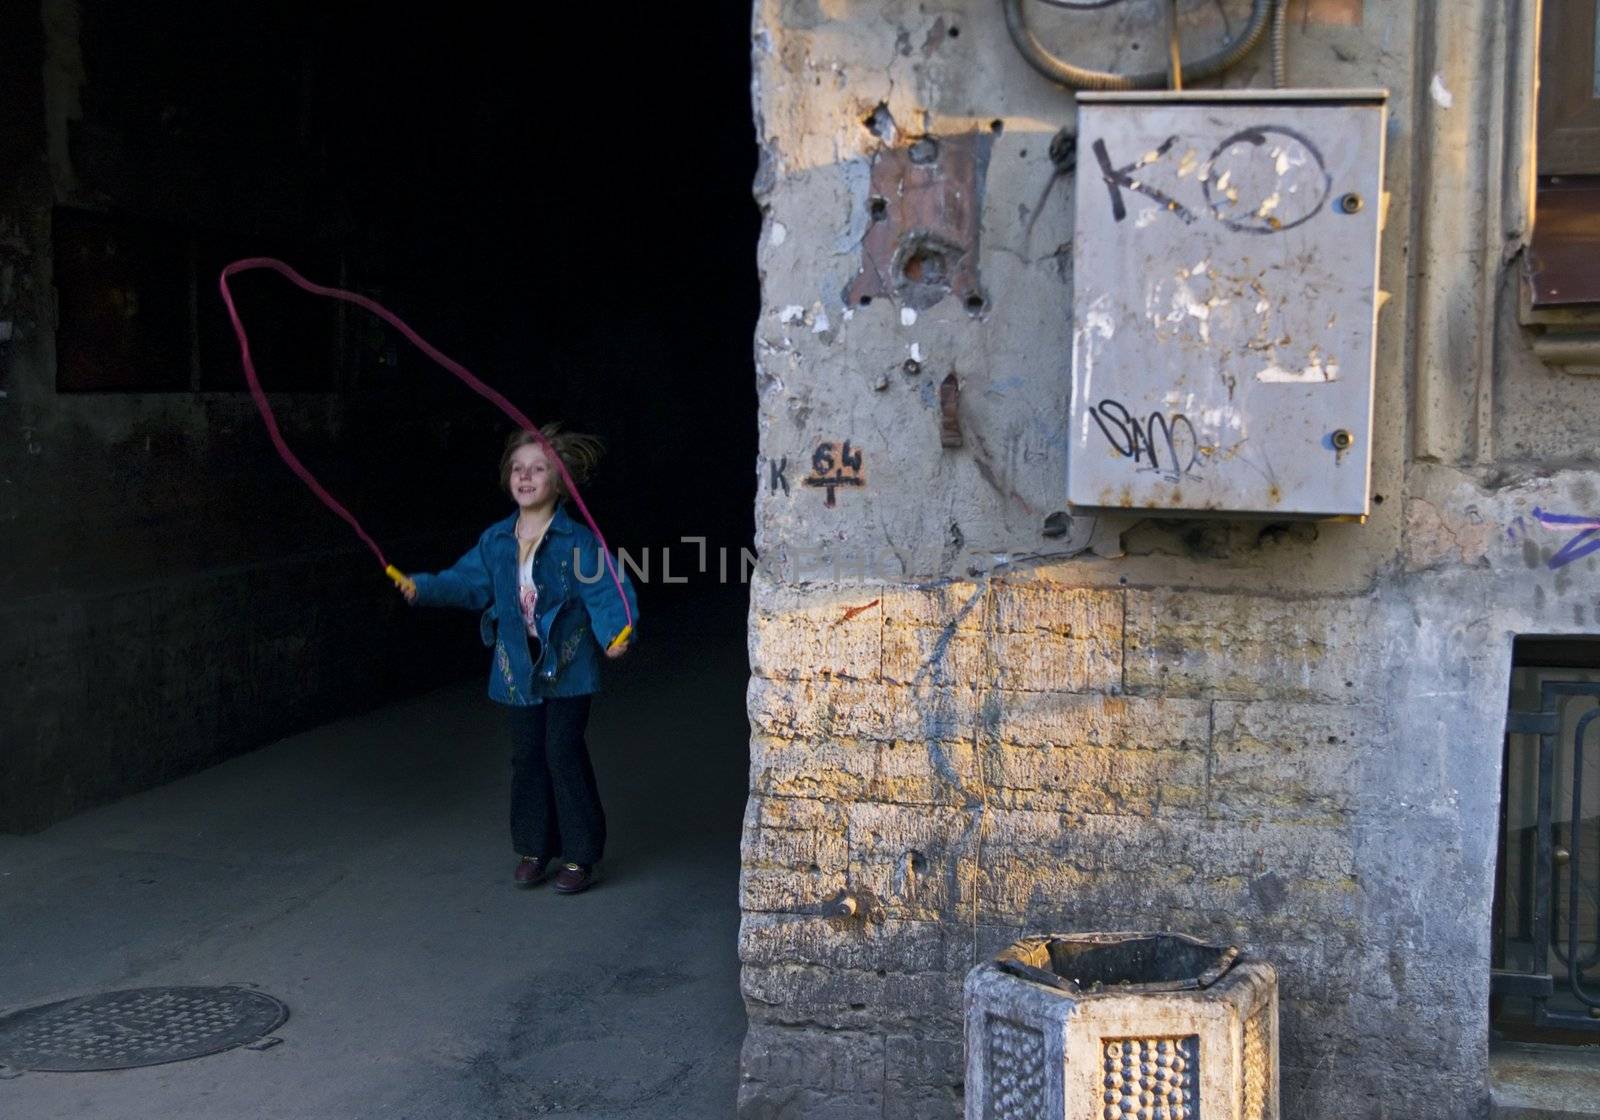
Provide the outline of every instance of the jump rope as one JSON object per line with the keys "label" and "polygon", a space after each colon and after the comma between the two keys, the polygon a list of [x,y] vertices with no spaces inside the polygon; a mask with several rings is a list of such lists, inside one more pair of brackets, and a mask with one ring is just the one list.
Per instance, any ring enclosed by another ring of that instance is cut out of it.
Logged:
{"label": "jump rope", "polygon": [[272,442],[282,460],[329,510],[348,523],[377,559],[386,574],[402,591],[415,592],[416,583],[388,560],[380,547],[343,503],[334,498],[287,445],[257,374],[246,331],[229,288],[229,279],[239,273],[260,269],[273,270],[309,294],[351,303],[380,318],[401,333],[413,346],[492,404],[524,430],[535,436],[563,479],[566,490],[597,539],[602,557],[623,607],[626,624],[608,648],[614,648],[629,639],[635,622],[616,567],[601,531],[584,502],[576,482],[546,436],[514,404],[459,363],[433,346],[397,315],[374,300],[355,292],[311,283],[283,261],[273,258],[260,257],[237,260],[223,267],[218,285],[239,345],[246,382]]}

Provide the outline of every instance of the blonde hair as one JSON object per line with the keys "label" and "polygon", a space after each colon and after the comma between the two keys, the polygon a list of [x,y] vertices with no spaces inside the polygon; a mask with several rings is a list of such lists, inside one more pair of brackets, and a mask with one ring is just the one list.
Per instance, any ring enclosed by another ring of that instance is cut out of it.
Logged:
{"label": "blonde hair", "polygon": [[[604,452],[604,443],[599,437],[582,433],[563,431],[560,422],[551,422],[540,427],[539,434],[525,430],[518,430],[508,437],[500,462],[500,482],[502,489],[509,489],[512,458],[517,450],[527,445],[538,445],[548,454],[553,451],[576,483],[586,483]],[[558,471],[556,475],[557,498],[566,499],[569,495],[565,477]]]}

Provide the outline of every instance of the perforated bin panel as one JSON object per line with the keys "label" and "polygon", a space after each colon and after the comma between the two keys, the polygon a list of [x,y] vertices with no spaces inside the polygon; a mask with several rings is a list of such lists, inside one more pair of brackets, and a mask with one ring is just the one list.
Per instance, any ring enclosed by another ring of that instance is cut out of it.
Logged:
{"label": "perforated bin panel", "polygon": [[1068,498],[1077,507],[1241,513],[1291,517],[1364,516],[1367,512],[1386,93],[1235,92],[1079,94]]}

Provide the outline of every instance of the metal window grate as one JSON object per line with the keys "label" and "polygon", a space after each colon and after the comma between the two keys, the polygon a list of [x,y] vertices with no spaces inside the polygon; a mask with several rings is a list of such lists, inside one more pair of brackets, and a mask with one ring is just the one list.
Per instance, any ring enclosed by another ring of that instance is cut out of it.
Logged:
{"label": "metal window grate", "polygon": [[1520,667],[1515,672],[1533,674],[1519,686],[1520,676],[1513,677],[1514,699],[1520,686],[1524,701],[1508,714],[1501,814],[1491,989],[1495,997],[1494,1026],[1502,1035],[1532,1041],[1566,1041],[1568,1036],[1600,1031],[1600,887],[1600,796],[1592,783],[1585,790],[1585,774],[1600,751],[1600,680],[1560,679],[1552,671]]}

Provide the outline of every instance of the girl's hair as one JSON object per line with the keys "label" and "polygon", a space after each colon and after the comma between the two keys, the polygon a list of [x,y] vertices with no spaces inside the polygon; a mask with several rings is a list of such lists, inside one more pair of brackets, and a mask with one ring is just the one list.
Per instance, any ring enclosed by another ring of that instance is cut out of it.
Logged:
{"label": "girl's hair", "polygon": [[[518,430],[508,437],[500,463],[500,482],[502,489],[509,489],[512,458],[517,450],[528,445],[544,446],[546,440],[573,478],[579,484],[587,482],[604,450],[604,442],[594,435],[563,431],[559,422],[551,422],[540,427],[544,440],[530,431]],[[570,498],[564,478],[558,470],[555,477],[558,499]]]}

